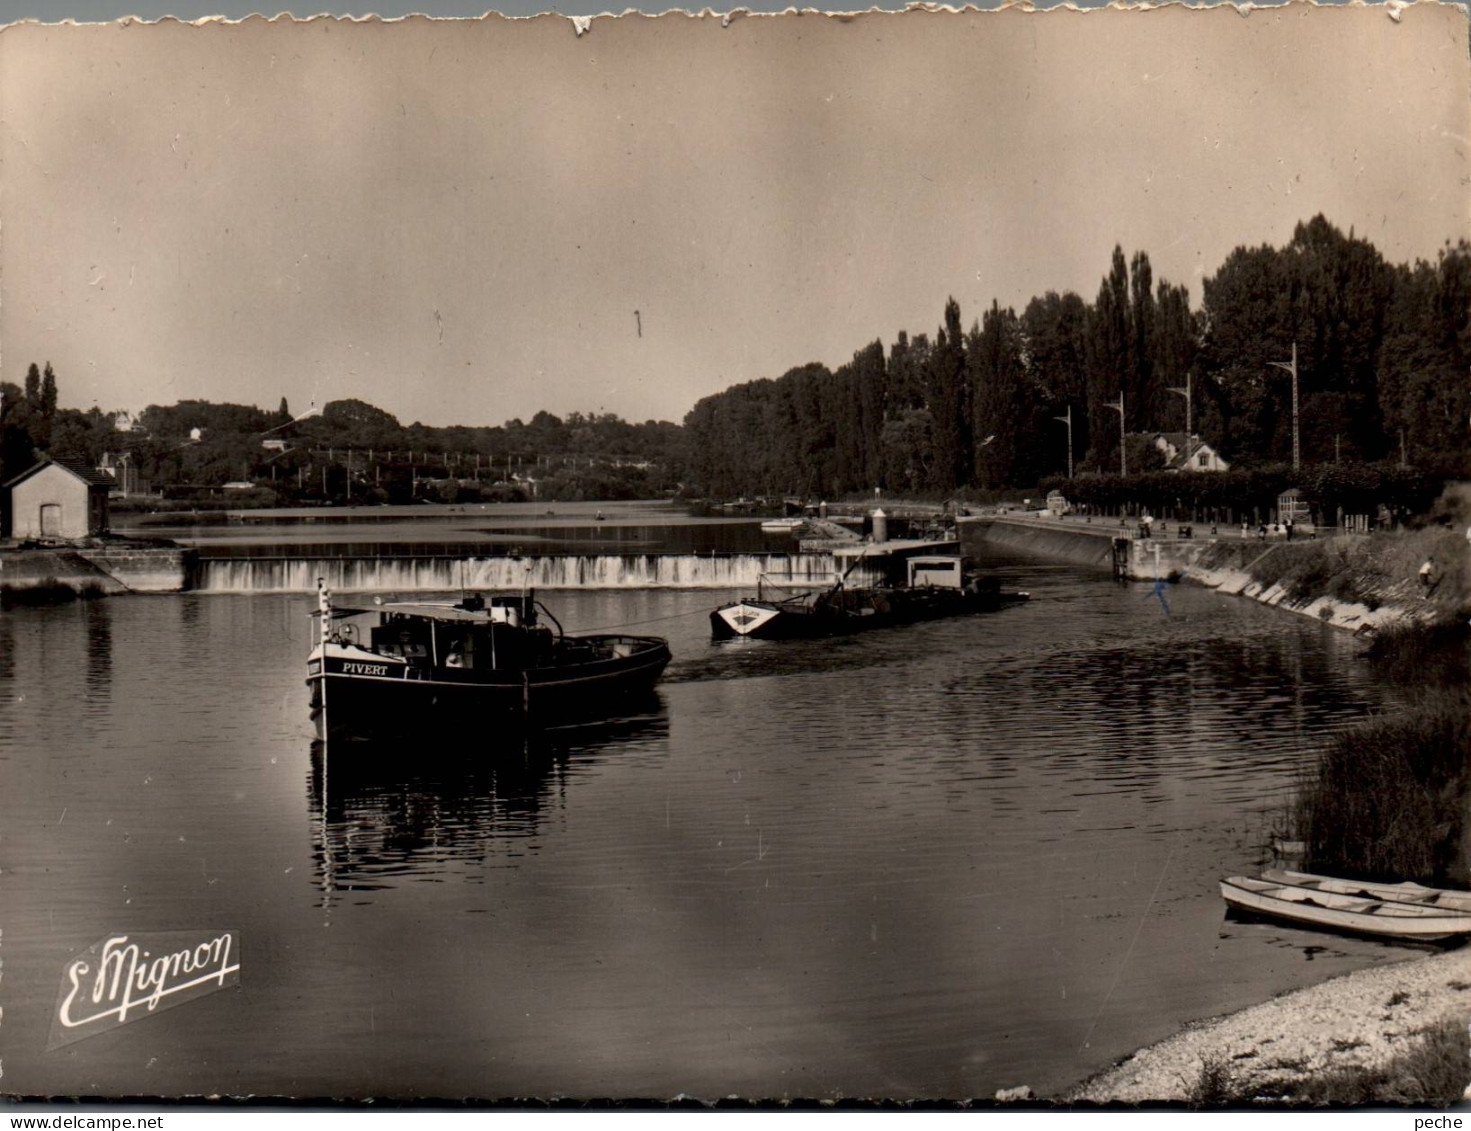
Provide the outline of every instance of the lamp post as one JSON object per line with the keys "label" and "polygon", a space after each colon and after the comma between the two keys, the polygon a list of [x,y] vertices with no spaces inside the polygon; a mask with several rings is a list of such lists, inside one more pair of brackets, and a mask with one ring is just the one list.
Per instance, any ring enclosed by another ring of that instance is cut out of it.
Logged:
{"label": "lamp post", "polygon": [[1300,470],[1299,406],[1298,401],[1298,369],[1297,346],[1294,339],[1292,350],[1291,362],[1269,362],[1268,364],[1290,373],[1292,380],[1292,429],[1293,451],[1293,469],[1295,473]]}
{"label": "lamp post", "polygon": [[1117,405],[1111,402],[1104,406],[1119,413],[1120,423],[1120,445],[1121,477],[1127,477],[1127,463],[1125,445],[1125,409],[1124,396],[1121,389]]}
{"label": "lamp post", "polygon": [[1067,474],[1069,479],[1073,478],[1074,471],[1073,460],[1073,438],[1071,414],[1071,405],[1068,404],[1065,416],[1053,418],[1057,421],[1065,424],[1067,428]]}
{"label": "lamp post", "polygon": [[1192,374],[1187,371],[1187,380],[1185,387],[1167,387],[1169,391],[1183,397],[1185,401],[1186,413],[1186,425],[1185,430],[1187,441],[1193,436],[1192,423]]}

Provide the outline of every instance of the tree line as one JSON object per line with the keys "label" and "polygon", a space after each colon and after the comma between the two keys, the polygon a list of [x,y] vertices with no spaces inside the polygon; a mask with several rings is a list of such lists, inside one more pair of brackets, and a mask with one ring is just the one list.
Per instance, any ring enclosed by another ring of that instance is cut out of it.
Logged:
{"label": "tree line", "polygon": [[[356,398],[334,401],[294,417],[285,397],[274,411],[255,406],[194,400],[146,407],[127,430],[118,430],[116,413],[57,408],[57,377],[48,362],[43,372],[31,364],[23,387],[0,382],[0,482],[22,472],[42,456],[74,460],[92,466],[126,455],[131,480],[156,490],[179,486],[215,486],[247,480],[269,487],[278,501],[321,497],[408,501],[418,480],[470,478],[477,466],[482,480],[536,477],[538,499],[646,497],[673,490],[681,427],[668,421],[627,422],[613,414],[570,413],[564,418],[545,412],[497,426],[434,426],[400,423],[392,414]],[[425,492],[441,498],[447,489],[435,488]]]}
{"label": "tree line", "polygon": [[[612,414],[537,415],[489,427],[408,425],[361,399],[343,399],[294,417],[284,397],[276,410],[195,400],[147,407],[130,433],[116,430],[112,413],[57,408],[57,378],[50,365],[29,367],[23,387],[0,383],[0,476],[13,476],[43,453],[99,464],[104,453],[127,453],[134,476],[156,486],[269,480],[288,501],[294,493],[347,494],[346,470],[336,488],[304,483],[321,449],[380,453],[479,456],[489,468],[537,473],[554,497],[630,497],[674,490],[725,496],[752,493],[832,496],[872,490],[929,493],[1032,487],[1068,471],[1068,416],[1077,476],[1119,476],[1120,398],[1129,472],[1149,472],[1163,462],[1149,434],[1186,431],[1187,387],[1191,427],[1241,471],[1291,463],[1291,380],[1277,365],[1298,351],[1301,453],[1307,464],[1357,465],[1401,457],[1420,470],[1466,474],[1471,407],[1471,243],[1447,244],[1433,262],[1390,265],[1369,240],[1338,229],[1320,215],[1298,225],[1286,246],[1237,247],[1202,285],[1198,307],[1184,286],[1154,276],[1148,253],[1115,248],[1094,299],[1049,290],[1017,311],[994,302],[966,327],[952,297],[936,330],[869,342],[835,370],[814,362],[701,399],[680,426],[665,421],[627,422]],[[287,440],[285,452],[265,448],[266,438]]]}
{"label": "tree line", "polygon": [[1120,471],[1120,397],[1130,472],[1151,470],[1164,460],[1143,435],[1185,431],[1188,402],[1191,428],[1238,468],[1290,463],[1292,456],[1291,376],[1276,366],[1297,351],[1301,456],[1306,463],[1366,463],[1404,455],[1417,466],[1464,471],[1471,400],[1471,243],[1446,244],[1434,262],[1390,265],[1367,239],[1341,231],[1320,215],[1298,225],[1286,246],[1237,247],[1204,283],[1198,308],[1185,286],[1155,278],[1147,252],[1116,249],[1092,303],[1073,292],[1046,292],[1017,312],[994,303],[966,328],[952,297],[934,334],[901,332],[889,349],[875,339],[834,370],[814,362],[704,398],[685,418],[685,461],[692,485],[717,496],[751,492],[834,495],[873,489],[927,493],[1029,486],[1068,470],[1067,418],[1070,414],[1077,475],[1113,474]]}

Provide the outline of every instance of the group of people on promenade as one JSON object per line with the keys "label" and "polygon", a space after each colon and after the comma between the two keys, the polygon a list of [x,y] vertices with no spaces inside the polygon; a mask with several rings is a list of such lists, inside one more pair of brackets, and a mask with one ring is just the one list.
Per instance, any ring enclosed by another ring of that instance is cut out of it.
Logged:
{"label": "group of people on promenade", "polygon": [[[1292,541],[1295,535],[1297,527],[1296,520],[1290,516],[1280,522],[1272,523],[1262,523],[1258,524],[1257,536],[1260,541],[1266,541],[1269,534],[1278,535],[1285,535],[1287,541]],[[1246,540],[1249,536],[1249,524],[1243,521],[1241,525],[1241,537]],[[1316,537],[1315,529],[1311,536]]]}

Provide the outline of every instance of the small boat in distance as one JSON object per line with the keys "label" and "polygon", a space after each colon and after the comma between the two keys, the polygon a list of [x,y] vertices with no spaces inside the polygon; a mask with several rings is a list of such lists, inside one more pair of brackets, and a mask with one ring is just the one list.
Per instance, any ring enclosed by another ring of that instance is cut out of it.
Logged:
{"label": "small boat in distance", "polygon": [[761,522],[760,527],[764,533],[773,534],[783,534],[798,535],[806,529],[806,520],[802,518],[782,518],[780,519],[769,519]]}
{"label": "small boat in distance", "polygon": [[1387,883],[1338,878],[1284,869],[1267,869],[1262,874],[1262,880],[1315,890],[1388,902],[1407,903],[1471,914],[1471,891],[1431,888],[1407,881],[1399,883]]}
{"label": "small boat in distance", "polygon": [[960,556],[909,557],[907,564],[908,585],[845,587],[846,574],[827,590],[776,600],[766,600],[759,584],[757,595],[720,606],[710,614],[713,640],[734,638],[787,639],[835,636],[870,629],[993,610],[1030,599],[1025,591],[1002,592],[996,580],[965,575]]}
{"label": "small boat in distance", "polygon": [[[367,609],[334,607],[324,582],[318,581],[319,640],[307,659],[312,716],[322,737],[377,737],[387,732],[420,730],[429,720],[454,719],[484,728],[486,723],[536,719],[539,723],[605,717],[650,694],[671,657],[664,638],[618,634],[567,635],[530,589],[515,595],[470,595],[454,603],[398,602]],[[362,629],[352,618],[374,616],[377,622]]]}
{"label": "small boat in distance", "polygon": [[1229,908],[1312,926],[1379,937],[1434,941],[1471,935],[1471,913],[1446,908],[1370,898],[1240,876],[1221,880],[1221,893]]}

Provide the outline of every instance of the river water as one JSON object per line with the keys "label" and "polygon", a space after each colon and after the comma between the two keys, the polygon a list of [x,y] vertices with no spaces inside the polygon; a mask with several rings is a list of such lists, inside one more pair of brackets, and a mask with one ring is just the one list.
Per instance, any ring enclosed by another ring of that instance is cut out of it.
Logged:
{"label": "river water", "polygon": [[[1010,1085],[1054,1092],[1187,1022],[1407,952],[1401,948],[1225,919],[1216,880],[1255,867],[1312,744],[1382,703],[1347,635],[1205,590],[1169,587],[1169,616],[1148,587],[1033,560],[997,556],[983,563],[1034,600],[1002,612],[817,643],[709,643],[706,614],[727,592],[629,589],[546,594],[568,631],[635,624],[669,637],[675,656],[652,713],[525,740],[434,731],[398,749],[314,748],[303,679],[311,599],[294,593],[132,597],[0,614],[0,1065],[7,1093],[450,1097],[601,1096],[983,1097]],[[225,928],[241,932],[241,985],[47,1053],[64,963],[111,933]]]}

